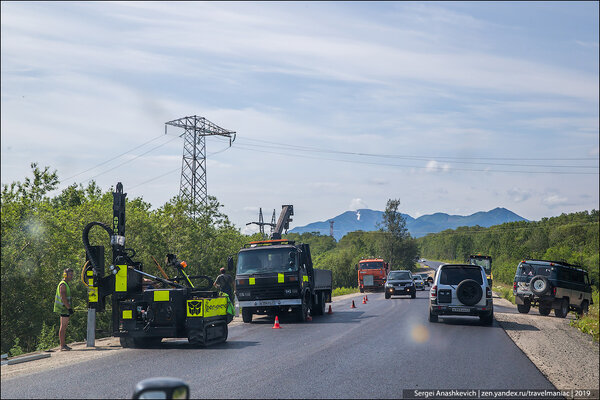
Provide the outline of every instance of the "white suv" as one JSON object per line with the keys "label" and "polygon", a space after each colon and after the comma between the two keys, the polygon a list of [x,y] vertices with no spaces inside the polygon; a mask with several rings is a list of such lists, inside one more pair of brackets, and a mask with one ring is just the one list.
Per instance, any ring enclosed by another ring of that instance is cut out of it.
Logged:
{"label": "white suv", "polygon": [[459,264],[443,264],[437,270],[430,293],[429,322],[438,322],[438,316],[453,315],[479,316],[482,324],[491,325],[493,321],[493,311],[492,292],[487,280],[483,267],[477,265]]}

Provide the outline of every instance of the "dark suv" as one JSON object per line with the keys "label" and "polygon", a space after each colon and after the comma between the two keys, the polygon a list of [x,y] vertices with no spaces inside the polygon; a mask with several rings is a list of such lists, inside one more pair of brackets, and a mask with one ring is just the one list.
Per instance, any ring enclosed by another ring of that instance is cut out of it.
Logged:
{"label": "dark suv", "polygon": [[577,266],[562,262],[532,259],[521,261],[517,268],[513,286],[513,292],[515,296],[515,300],[519,313],[529,313],[531,306],[539,306],[539,314],[547,316],[553,308],[556,317],[565,318],[570,309],[580,315],[587,313],[589,305],[592,304],[592,291],[587,271]]}

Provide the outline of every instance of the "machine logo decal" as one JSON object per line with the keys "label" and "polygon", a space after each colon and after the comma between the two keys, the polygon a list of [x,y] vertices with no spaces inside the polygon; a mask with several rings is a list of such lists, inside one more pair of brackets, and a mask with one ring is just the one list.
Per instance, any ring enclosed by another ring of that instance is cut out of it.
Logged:
{"label": "machine logo decal", "polygon": [[202,301],[200,300],[188,300],[187,303],[187,316],[189,317],[193,317],[202,316]]}

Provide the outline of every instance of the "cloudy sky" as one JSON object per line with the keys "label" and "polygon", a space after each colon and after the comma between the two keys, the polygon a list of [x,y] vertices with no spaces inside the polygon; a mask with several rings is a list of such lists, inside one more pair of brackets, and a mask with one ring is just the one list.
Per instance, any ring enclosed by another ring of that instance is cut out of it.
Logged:
{"label": "cloudy sky", "polygon": [[193,114],[238,134],[230,149],[227,139],[212,137],[207,139],[208,194],[216,196],[233,222],[246,233],[245,222],[255,221],[260,206],[268,219],[275,208],[278,214],[282,204],[294,204],[295,215],[292,227],[323,220],[356,208],[384,209],[388,198],[401,198],[400,210],[414,217],[437,212],[466,215],[503,206],[530,220],[599,207],[599,43],[598,2],[484,2],[480,3],[420,2],[241,2],[147,2],[117,3],[1,2],[1,180],[4,184],[29,177],[31,161],[58,170],[62,188],[94,179],[105,191],[120,180],[129,198],[140,197],[157,208],[179,193],[183,146],[182,132],[170,127],[165,135],[165,122]]}

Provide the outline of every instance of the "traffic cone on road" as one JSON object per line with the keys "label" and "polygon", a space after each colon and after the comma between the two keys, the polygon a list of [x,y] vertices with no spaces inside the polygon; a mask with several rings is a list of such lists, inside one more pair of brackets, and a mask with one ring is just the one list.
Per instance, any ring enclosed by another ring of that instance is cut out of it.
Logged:
{"label": "traffic cone on road", "polygon": [[352,303],[351,308],[357,308],[355,305],[354,300],[352,300]]}
{"label": "traffic cone on road", "polygon": [[365,295],[365,300],[368,301],[368,297],[369,296]]}
{"label": "traffic cone on road", "polygon": [[363,299],[362,304],[366,304],[366,301],[364,296]]}
{"label": "traffic cone on road", "polygon": [[331,305],[330,303],[329,308],[327,314],[333,314]]}
{"label": "traffic cone on road", "polygon": [[272,329],[281,329],[280,326],[278,318],[278,316],[276,316],[274,326],[273,325]]}

